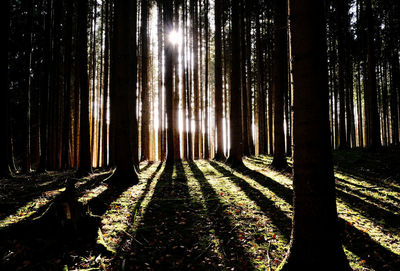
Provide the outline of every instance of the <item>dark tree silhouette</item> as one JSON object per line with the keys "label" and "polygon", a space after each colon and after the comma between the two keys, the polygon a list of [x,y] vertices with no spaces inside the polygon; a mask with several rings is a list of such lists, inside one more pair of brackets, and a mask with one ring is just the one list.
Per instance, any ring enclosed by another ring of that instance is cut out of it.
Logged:
{"label": "dark tree silhouette", "polygon": [[[136,112],[136,99],[130,100],[129,92],[136,93],[136,76],[131,76],[128,71],[130,71],[132,66],[136,68],[136,1],[122,0],[117,0],[115,3],[114,48],[115,60],[114,66],[115,72],[115,82],[111,98],[112,122],[114,122],[114,137],[119,139],[115,143],[115,163],[116,169],[112,177],[112,179],[118,182],[138,183],[138,176],[134,166],[133,148],[137,149],[137,145],[133,147],[131,138],[137,138],[137,123],[135,115],[131,121],[129,116]],[[131,129],[129,123],[135,123]]]}
{"label": "dark tree silhouette", "polygon": [[235,60],[235,58],[240,56],[239,13],[239,5],[238,1],[233,1],[232,4],[232,48],[231,52],[232,56],[231,71],[230,78],[231,82],[231,86],[230,117],[230,137],[231,143],[229,155],[227,162],[231,167],[238,167],[243,165],[242,158],[243,154],[242,135],[242,110],[241,101],[240,68],[240,61]]}
{"label": "dark tree silhouette", "polygon": [[311,0],[302,1],[290,0],[289,5],[290,31],[290,42],[292,62],[293,82],[293,104],[294,184],[294,214],[290,245],[289,251],[281,270],[319,270],[329,264],[329,270],[351,270],[348,263],[339,238],[332,159],[329,140],[328,95],[327,62],[325,32],[325,1]]}

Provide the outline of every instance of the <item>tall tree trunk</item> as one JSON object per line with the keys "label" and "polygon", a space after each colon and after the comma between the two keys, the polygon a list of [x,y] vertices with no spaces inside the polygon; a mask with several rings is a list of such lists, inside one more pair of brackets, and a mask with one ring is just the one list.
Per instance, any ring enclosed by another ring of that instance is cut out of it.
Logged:
{"label": "tall tree trunk", "polygon": [[147,0],[143,0],[141,3],[141,45],[142,59],[141,57],[142,64],[142,68],[141,70],[142,74],[142,78],[141,82],[142,84],[141,99],[142,103],[141,126],[141,161],[149,160],[149,133],[150,117],[149,106],[150,108],[149,99],[149,80],[148,75],[149,71],[148,66],[148,30],[148,14],[149,4]]}
{"label": "tall tree trunk", "polygon": [[367,71],[368,75],[367,84],[367,94],[366,96],[369,101],[369,106],[367,110],[369,111],[368,126],[369,148],[375,149],[381,146],[380,133],[380,126],[378,109],[377,98],[375,63],[376,63],[375,57],[374,34],[374,21],[372,11],[372,5],[371,0],[366,0],[366,7],[367,29]]}
{"label": "tall tree trunk", "polygon": [[209,147],[209,131],[210,133],[209,124],[209,89],[208,84],[209,84],[208,80],[209,72],[209,22],[208,18],[209,8],[209,2],[208,0],[204,0],[205,12],[204,10],[205,24],[205,78],[205,89],[204,87],[205,95],[205,103],[204,107],[205,115],[205,123],[204,128],[205,126],[204,141],[204,156],[205,160],[210,158]]}
{"label": "tall tree trunk", "polygon": [[158,48],[157,46],[158,54],[158,111],[159,112],[158,119],[159,119],[158,136],[159,160],[161,161],[165,160],[166,154],[165,148],[164,133],[165,135],[164,126],[164,119],[165,113],[164,115],[163,96],[163,87],[162,64],[162,59],[163,37],[162,29],[163,25],[163,17],[162,2],[158,0],[157,5],[158,10],[157,17],[157,32]]}
{"label": "tall tree trunk", "polygon": [[331,150],[329,141],[328,94],[325,25],[325,2],[318,0],[307,0],[303,1],[289,0],[289,8],[293,86],[293,114],[294,168],[294,209],[293,224],[289,251],[281,270],[319,270],[329,262],[329,270],[351,270],[341,245],[338,228],[334,180]]}
{"label": "tall tree trunk", "polygon": [[283,169],[287,167],[287,163],[285,155],[284,115],[284,94],[288,89],[288,57],[286,47],[287,49],[287,1],[274,0],[274,33],[273,64],[272,90],[273,94],[274,139],[274,157],[271,166],[278,170]]}
{"label": "tall tree trunk", "polygon": [[[174,151],[174,160],[176,161],[181,159],[180,150],[180,137],[179,122],[180,124],[179,115],[179,102],[180,98],[179,77],[179,53],[178,42],[174,40],[173,49],[173,65],[174,81],[173,104],[173,110],[172,114],[173,114],[174,127],[173,131]],[[174,20],[174,31],[178,31],[179,27],[179,1],[175,0],[174,7],[173,22]]]}
{"label": "tall tree trunk", "polygon": [[103,116],[102,137],[102,148],[103,152],[102,159],[102,164],[104,168],[108,165],[108,149],[109,151],[108,142],[108,127],[107,123],[108,115],[109,111],[107,110],[108,106],[109,96],[109,65],[110,61],[109,57],[110,39],[110,0],[105,0],[105,30],[104,65],[103,88],[103,113],[102,118]]}
{"label": "tall tree trunk", "polygon": [[193,80],[194,88],[193,86],[194,102],[194,120],[195,124],[194,147],[194,158],[199,160],[200,156],[200,135],[201,131],[199,110],[200,112],[199,103],[200,103],[199,96],[199,55],[199,51],[198,44],[199,46],[198,29],[198,11],[197,0],[191,0],[191,14],[193,29],[193,71]]}
{"label": "tall tree trunk", "polygon": [[259,15],[256,15],[256,36],[257,66],[257,98],[258,132],[258,138],[259,154],[267,154],[267,142],[266,144],[267,138],[265,132],[265,128],[266,122],[265,117],[266,103],[264,87],[264,83],[263,72],[264,72],[263,65],[263,55],[262,50],[263,46],[261,41],[260,32],[260,19]]}
{"label": "tall tree trunk", "polygon": [[61,166],[64,170],[69,167],[69,163],[70,153],[69,151],[70,147],[70,139],[69,135],[70,129],[70,100],[71,86],[72,46],[72,31],[73,1],[68,1],[67,6],[66,13],[65,34],[64,32],[65,51],[64,74],[64,111],[62,131],[62,153]]}
{"label": "tall tree trunk", "polygon": [[246,90],[247,98],[247,106],[248,112],[247,117],[248,139],[249,152],[253,155],[255,154],[255,148],[253,138],[253,128],[252,130],[253,123],[252,116],[253,118],[252,95],[252,65],[251,61],[252,53],[251,46],[252,42],[251,31],[251,17],[252,7],[251,3],[246,3],[246,30],[245,28],[246,36],[246,66],[247,70],[246,75],[247,84],[246,82],[247,92]]}
{"label": "tall tree trunk", "polygon": [[[136,106],[136,53],[136,1],[122,0],[116,0],[115,4],[114,41],[115,67],[112,75],[115,80],[112,90],[111,103],[112,117],[111,121],[114,122],[114,136],[118,137],[118,142],[115,146],[115,163],[116,169],[112,177],[113,181],[137,184],[138,180],[138,176],[135,167],[134,155],[138,153],[132,149],[137,149],[137,133]],[[133,95],[134,99],[130,99]]]}
{"label": "tall tree trunk", "polygon": [[9,0],[1,2],[1,9],[3,14],[1,23],[3,36],[5,40],[6,47],[2,54],[1,82],[0,99],[1,102],[0,111],[1,126],[3,127],[3,131],[0,134],[0,177],[8,176],[10,172],[9,170],[8,155],[9,134],[8,103],[8,54],[9,24]]}
{"label": "tall tree trunk", "polygon": [[[243,138],[243,154],[246,156],[250,155],[249,142],[248,112],[249,114],[248,105],[247,85],[246,74],[246,45],[245,22],[245,13],[246,15],[245,1],[241,1],[240,23],[241,43],[241,59],[240,57],[241,65],[241,85],[242,107],[242,116]],[[252,46],[249,43],[248,46]],[[249,3],[246,4],[249,5]]]}
{"label": "tall tree trunk", "polygon": [[215,16],[214,20],[215,24],[215,121],[216,129],[217,145],[216,152],[214,158],[215,159],[220,161],[225,160],[224,150],[223,143],[223,100],[222,77],[222,52],[221,29],[221,8],[222,1],[218,0],[215,3]]}
{"label": "tall tree trunk", "polygon": [[[166,41],[164,47],[164,53],[165,59],[164,63],[165,67],[164,69],[165,73],[165,88],[167,124],[167,158],[166,162],[170,164],[174,162],[174,149],[173,132],[175,123],[173,117],[173,53],[173,45]],[[164,28],[164,35],[167,36],[173,27],[173,0],[167,0],[163,2]]]}
{"label": "tall tree trunk", "polygon": [[181,38],[182,53],[181,57],[183,73],[182,76],[183,77],[182,84],[182,99],[181,97],[182,105],[183,124],[182,131],[183,129],[182,138],[182,144],[183,148],[182,159],[187,160],[188,158],[188,140],[187,109],[187,100],[188,86],[189,84],[187,78],[187,72],[188,74],[187,65],[186,52],[187,48],[186,43],[187,36],[186,17],[187,19],[186,1],[183,1],[182,6],[182,30],[183,34]]}
{"label": "tall tree trunk", "polygon": [[[242,115],[240,79],[240,61],[231,61],[231,72],[230,76],[231,86],[230,115],[230,135],[231,143],[229,155],[227,162],[232,168],[238,167],[243,165],[242,157],[243,155],[242,132]],[[234,59],[234,56],[240,56],[239,13],[239,1],[232,1],[232,46],[231,50],[232,60]]]}
{"label": "tall tree trunk", "polygon": [[346,138],[345,101],[345,45],[345,33],[346,29],[345,22],[345,0],[340,0],[336,2],[337,7],[336,14],[337,22],[338,58],[338,81],[339,103],[339,136],[338,149],[348,148],[348,142]]}
{"label": "tall tree trunk", "polygon": [[84,175],[92,171],[90,147],[90,138],[89,115],[89,84],[87,66],[88,62],[87,51],[87,26],[88,4],[87,0],[78,1],[78,27],[79,25],[77,43],[78,50],[77,59],[80,78],[79,77],[81,107],[80,110],[80,162],[78,170],[80,174]]}

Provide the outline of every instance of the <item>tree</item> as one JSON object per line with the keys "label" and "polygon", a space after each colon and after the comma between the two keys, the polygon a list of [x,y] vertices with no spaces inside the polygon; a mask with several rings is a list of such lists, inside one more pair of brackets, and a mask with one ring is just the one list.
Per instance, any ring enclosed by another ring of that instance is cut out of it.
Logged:
{"label": "tree", "polygon": [[[231,143],[229,155],[227,162],[233,168],[242,166],[243,164],[242,158],[243,154],[242,133],[242,108],[241,104],[242,98],[241,99],[240,66],[240,61],[232,61],[231,66],[231,71],[230,76],[231,84],[230,117],[230,137]],[[232,1],[232,48],[231,52],[233,60],[235,56],[240,56],[239,13],[239,5],[238,1]]]}
{"label": "tree", "polygon": [[150,117],[149,106],[150,108],[149,99],[149,91],[148,68],[148,30],[147,32],[148,24],[148,13],[149,5],[147,0],[143,0],[145,1],[141,1],[141,33],[142,65],[142,81],[141,79],[142,87],[142,94],[141,98],[142,102],[141,133],[141,161],[148,160],[149,158],[149,133]]}
{"label": "tree", "polygon": [[272,81],[274,125],[274,157],[271,166],[276,169],[279,170],[283,169],[287,167],[287,163],[285,155],[284,116],[283,108],[284,104],[284,93],[287,92],[288,86],[288,67],[287,44],[287,3],[284,1],[274,0],[274,41],[275,41],[273,49],[273,77]]}
{"label": "tree", "polygon": [[215,121],[216,129],[217,145],[216,152],[214,158],[216,160],[225,160],[224,152],[223,147],[223,115],[222,82],[222,51],[221,28],[221,0],[215,0],[215,16],[214,20],[215,24]]}
{"label": "tree", "polygon": [[[165,75],[164,79],[165,91],[165,97],[167,121],[167,158],[166,162],[170,164],[174,162],[174,150],[173,131],[175,123],[173,117],[173,53],[173,46],[170,42],[165,42],[164,47],[164,52],[165,58],[164,65]],[[173,18],[172,13],[173,9],[172,0],[167,0],[163,2],[164,28],[164,35],[167,35],[173,28]]]}
{"label": "tree", "polygon": [[137,148],[137,146],[132,146],[131,138],[137,138],[137,125],[136,116],[134,116],[132,121],[134,124],[131,130],[129,126],[131,122],[130,118],[131,112],[136,112],[136,99],[130,100],[129,92],[136,93],[136,76],[131,76],[130,71],[136,71],[136,1],[122,0],[116,0],[115,5],[114,48],[115,60],[114,74],[112,74],[115,78],[111,99],[111,104],[112,116],[111,121],[114,122],[114,136],[118,138],[118,142],[115,143],[115,162],[116,170],[111,178],[118,182],[138,183],[138,176],[134,166],[133,152],[132,148]]}
{"label": "tree", "polygon": [[368,146],[373,149],[375,149],[381,146],[380,135],[380,120],[378,111],[377,96],[376,75],[375,68],[376,68],[374,37],[374,20],[372,12],[372,5],[371,0],[366,0],[366,6],[367,28],[367,82],[366,99],[368,99],[368,131]]}
{"label": "tree", "polygon": [[284,270],[319,270],[329,264],[329,270],[351,270],[348,263],[339,238],[332,159],[329,136],[328,99],[328,89],[325,26],[325,1],[315,0],[306,0],[302,1],[290,0],[289,4],[291,61],[293,76],[293,110],[294,178],[294,212],[290,246],[286,259],[279,269]]}
{"label": "tree", "polygon": [[265,113],[266,107],[266,103],[264,87],[264,83],[263,70],[264,72],[262,44],[260,30],[260,16],[256,15],[256,43],[257,59],[256,57],[257,65],[257,99],[258,133],[258,138],[259,154],[266,154],[268,149],[268,145],[266,141],[267,141],[265,130],[266,126]]}
{"label": "tree", "polygon": [[84,175],[92,171],[91,161],[90,144],[89,115],[89,82],[87,68],[88,59],[87,52],[87,28],[88,6],[87,0],[78,1],[78,38],[77,43],[78,51],[77,58],[79,73],[80,101],[81,99],[80,118],[80,162],[78,170],[79,174]]}
{"label": "tree", "polygon": [[0,177],[9,175],[8,156],[8,143],[9,139],[8,128],[8,68],[8,47],[9,25],[9,0],[1,2],[1,9],[3,13],[6,13],[2,17],[1,26],[2,24],[2,32],[6,39],[6,50],[3,49],[2,58],[1,83],[0,98],[1,104],[0,108],[1,108],[0,116],[1,120],[1,125],[4,130],[0,134]]}
{"label": "tree", "polygon": [[342,149],[348,147],[348,142],[346,138],[346,134],[345,107],[345,60],[346,62],[345,53],[345,30],[346,32],[345,25],[345,0],[336,1],[336,7],[337,31],[337,35],[338,67],[338,81],[339,103],[339,135],[338,148]]}

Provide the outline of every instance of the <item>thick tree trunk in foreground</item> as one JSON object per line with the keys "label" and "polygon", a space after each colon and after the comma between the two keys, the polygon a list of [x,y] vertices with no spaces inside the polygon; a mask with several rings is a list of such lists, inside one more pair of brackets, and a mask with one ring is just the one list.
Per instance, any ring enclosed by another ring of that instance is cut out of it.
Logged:
{"label": "thick tree trunk in foreground", "polygon": [[271,166],[278,170],[283,169],[287,167],[287,163],[285,155],[284,115],[284,94],[288,89],[288,70],[287,41],[287,5],[286,1],[274,0],[274,21],[275,25],[274,30],[274,38],[275,42],[273,54],[273,79],[272,83],[274,114],[274,157]]}
{"label": "thick tree trunk in foreground", "polygon": [[[240,78],[240,61],[232,61],[231,66],[231,73],[230,77],[231,82],[231,86],[230,117],[230,139],[231,141],[229,155],[227,162],[231,167],[238,167],[243,165],[242,156],[243,156],[242,133],[241,91]],[[239,14],[239,5],[238,1],[232,1],[232,59],[240,55]]]}
{"label": "thick tree trunk in foreground", "polygon": [[293,73],[293,118],[294,166],[294,215],[289,252],[280,270],[320,270],[326,268],[330,270],[351,270],[349,266],[341,245],[338,230],[338,220],[336,208],[334,179],[329,135],[328,88],[325,32],[324,1],[318,0],[306,0],[302,1],[290,0],[289,3],[292,65]]}
{"label": "thick tree trunk in foreground", "polygon": [[223,102],[222,95],[223,97],[222,86],[222,51],[221,28],[221,1],[216,0],[215,5],[215,20],[214,18],[215,26],[215,118],[217,143],[214,159],[222,161],[225,160],[223,145]]}
{"label": "thick tree trunk in foreground", "polygon": [[[137,126],[136,115],[132,121],[129,120],[130,110],[136,111],[136,99],[129,101],[129,92],[136,93],[136,76],[132,76],[129,71],[136,75],[136,68],[130,68],[136,66],[136,35],[131,35],[136,33],[136,1],[124,0],[117,0],[115,4],[114,52],[115,56],[114,71],[115,82],[111,99],[112,121],[115,128],[113,136],[117,139],[115,143],[115,162],[116,170],[111,178],[118,182],[138,183],[138,177],[134,167],[133,148],[137,148],[137,146],[131,146],[131,139],[137,137]],[[134,122],[132,129],[130,127],[131,122]],[[133,130],[133,134],[129,133]]]}

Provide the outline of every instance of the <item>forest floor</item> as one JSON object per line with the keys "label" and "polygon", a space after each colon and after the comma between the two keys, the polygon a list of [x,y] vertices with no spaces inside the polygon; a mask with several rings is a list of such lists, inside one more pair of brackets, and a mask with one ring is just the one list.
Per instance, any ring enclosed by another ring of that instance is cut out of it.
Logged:
{"label": "forest floor", "polygon": [[[85,224],[84,234],[63,231],[64,224],[51,223],[58,217],[43,220],[44,215],[65,191],[65,180],[73,177],[73,172],[50,172],[34,175],[21,176],[0,180],[0,270],[275,270],[285,257],[290,237],[292,209],[292,177],[289,171],[278,172],[268,168],[273,159],[269,156],[256,156],[244,158],[245,168],[233,170],[223,163],[201,160],[190,162],[178,162],[171,166],[159,163],[141,163],[140,184],[132,186],[113,185],[106,181],[111,171],[99,171],[86,178],[78,179],[76,196],[94,220]],[[400,270],[400,149],[389,148],[374,152],[358,149],[334,152],[338,212],[344,247],[352,268],[356,270]]]}

